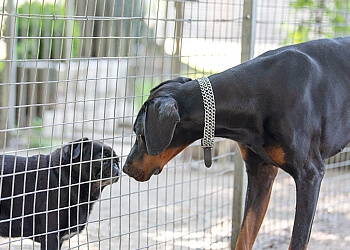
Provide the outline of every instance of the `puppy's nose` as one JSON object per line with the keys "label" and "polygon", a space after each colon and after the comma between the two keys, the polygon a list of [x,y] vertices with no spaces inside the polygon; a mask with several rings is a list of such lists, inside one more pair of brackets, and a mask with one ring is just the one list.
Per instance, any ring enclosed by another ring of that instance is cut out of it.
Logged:
{"label": "puppy's nose", "polygon": [[119,172],[121,172],[118,164],[116,163],[114,163],[113,166],[114,169],[116,174],[114,175],[119,176],[120,176],[121,173]]}

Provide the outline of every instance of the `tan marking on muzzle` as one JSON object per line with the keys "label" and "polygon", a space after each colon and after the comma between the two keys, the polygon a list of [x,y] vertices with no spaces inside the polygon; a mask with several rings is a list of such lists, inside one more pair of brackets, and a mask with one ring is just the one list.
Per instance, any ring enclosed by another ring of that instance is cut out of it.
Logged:
{"label": "tan marking on muzzle", "polygon": [[168,162],[187,147],[189,145],[186,145],[181,147],[175,148],[170,148],[165,150],[161,153],[158,155],[154,156],[147,154],[145,154],[142,160],[133,162],[132,166],[144,172],[143,173],[144,178],[148,177],[149,178],[154,170],[159,167],[161,171]]}

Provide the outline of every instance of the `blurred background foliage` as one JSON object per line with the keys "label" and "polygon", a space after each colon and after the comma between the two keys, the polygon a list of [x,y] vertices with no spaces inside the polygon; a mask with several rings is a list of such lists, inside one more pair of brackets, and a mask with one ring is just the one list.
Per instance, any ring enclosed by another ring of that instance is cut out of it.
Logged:
{"label": "blurred background foliage", "polygon": [[297,16],[297,22],[295,26],[289,28],[288,35],[289,40],[292,40],[292,43],[298,43],[313,39],[316,37],[335,37],[347,35],[350,31],[350,21],[349,17],[350,9],[350,1],[338,0],[296,0],[290,2],[290,11]]}

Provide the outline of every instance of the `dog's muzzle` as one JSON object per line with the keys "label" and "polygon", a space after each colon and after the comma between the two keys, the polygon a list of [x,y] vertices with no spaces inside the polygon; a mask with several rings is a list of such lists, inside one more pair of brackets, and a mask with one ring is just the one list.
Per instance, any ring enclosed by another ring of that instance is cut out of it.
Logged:
{"label": "dog's muzzle", "polygon": [[131,164],[125,164],[123,168],[123,172],[125,173],[136,180],[141,182],[148,181],[151,177],[153,175],[158,175],[162,172],[162,168],[158,167],[158,166],[153,168],[151,171],[145,173],[145,171]]}
{"label": "dog's muzzle", "polygon": [[144,172],[140,169],[134,167],[133,168],[131,164],[125,164],[123,168],[123,172],[130,176],[131,177],[138,181],[142,181],[144,178]]}

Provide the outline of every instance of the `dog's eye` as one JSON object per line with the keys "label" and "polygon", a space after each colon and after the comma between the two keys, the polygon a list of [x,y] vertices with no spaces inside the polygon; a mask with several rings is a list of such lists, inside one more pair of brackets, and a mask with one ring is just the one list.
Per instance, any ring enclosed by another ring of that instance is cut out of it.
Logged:
{"label": "dog's eye", "polygon": [[104,160],[103,163],[104,167],[105,166],[109,164],[109,160]]}

